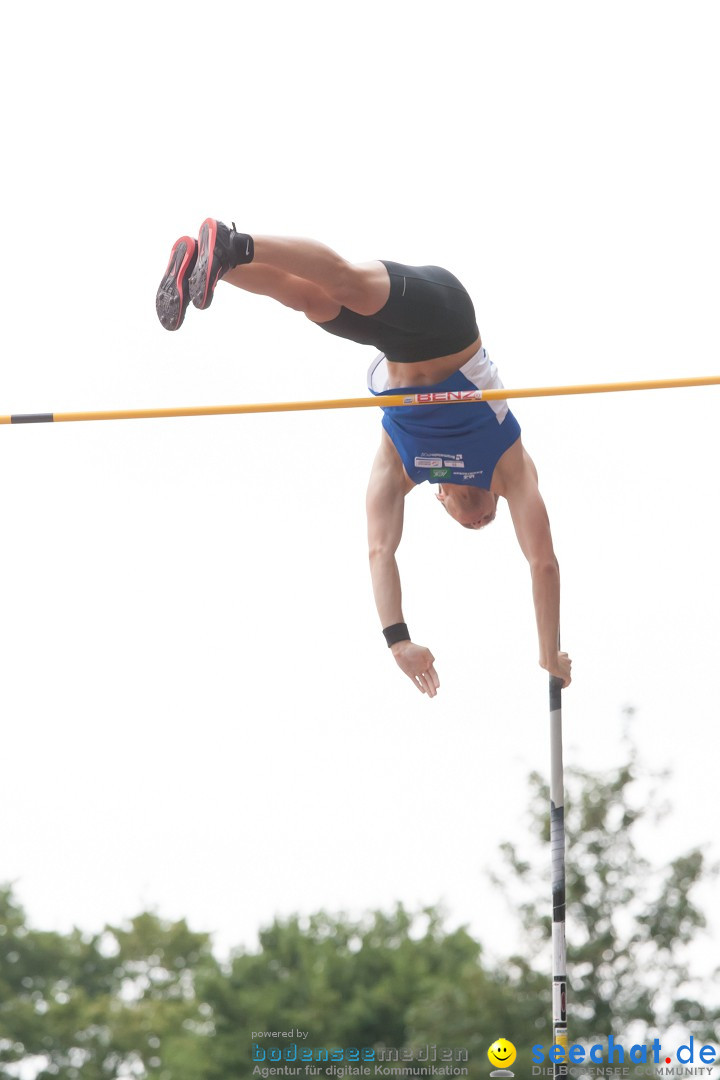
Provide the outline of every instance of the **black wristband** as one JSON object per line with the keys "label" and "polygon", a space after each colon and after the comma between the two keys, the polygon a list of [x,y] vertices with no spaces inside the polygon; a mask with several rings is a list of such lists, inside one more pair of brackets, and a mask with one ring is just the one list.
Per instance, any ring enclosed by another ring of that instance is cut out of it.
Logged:
{"label": "black wristband", "polygon": [[411,640],[406,622],[400,622],[384,628],[382,632],[389,648],[396,643],[406,640]]}

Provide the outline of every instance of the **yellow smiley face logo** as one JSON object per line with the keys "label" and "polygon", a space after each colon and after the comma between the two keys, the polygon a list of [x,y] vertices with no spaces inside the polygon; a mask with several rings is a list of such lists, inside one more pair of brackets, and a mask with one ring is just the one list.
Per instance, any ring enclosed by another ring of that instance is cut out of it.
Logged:
{"label": "yellow smiley face logo", "polygon": [[488,1051],[488,1059],[492,1065],[501,1068],[506,1068],[512,1065],[516,1058],[516,1048],[510,1041],[504,1038],[498,1038],[490,1047]]}

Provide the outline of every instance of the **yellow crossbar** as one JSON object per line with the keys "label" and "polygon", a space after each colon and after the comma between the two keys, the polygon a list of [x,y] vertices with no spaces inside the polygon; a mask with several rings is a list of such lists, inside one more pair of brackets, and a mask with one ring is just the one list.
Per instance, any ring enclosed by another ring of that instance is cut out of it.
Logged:
{"label": "yellow crossbar", "polygon": [[432,405],[468,402],[615,392],[720,385],[720,375],[683,378],[512,389],[465,391],[439,393],[427,392],[387,394],[380,396],[338,399],[211,406],[201,406],[50,413],[12,414],[0,416],[0,424],[20,424],[50,422],[69,422],[99,420],[118,420],[281,412],[347,408]]}

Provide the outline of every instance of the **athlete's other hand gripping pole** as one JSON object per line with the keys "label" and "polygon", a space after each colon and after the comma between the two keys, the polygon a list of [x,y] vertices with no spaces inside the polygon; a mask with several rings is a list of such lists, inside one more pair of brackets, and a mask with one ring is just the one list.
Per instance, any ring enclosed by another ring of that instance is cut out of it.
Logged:
{"label": "athlete's other hand gripping pole", "polygon": [[552,904],[553,908],[552,925],[552,1002],[553,1044],[565,1048],[565,1061],[554,1063],[554,1076],[556,1080],[567,1077],[568,1067],[566,942],[565,931],[565,851],[564,796],[562,740],[562,698],[563,680],[550,675],[549,685],[551,770],[550,791],[550,816]]}

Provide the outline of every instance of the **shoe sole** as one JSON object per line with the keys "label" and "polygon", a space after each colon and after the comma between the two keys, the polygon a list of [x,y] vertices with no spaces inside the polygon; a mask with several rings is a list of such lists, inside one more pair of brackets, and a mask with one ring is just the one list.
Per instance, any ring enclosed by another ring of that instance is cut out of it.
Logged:
{"label": "shoe sole", "polygon": [[221,273],[222,265],[218,266],[217,271],[213,272],[214,255],[217,236],[217,221],[213,219],[206,219],[201,225],[198,237],[198,255],[196,264],[189,283],[190,297],[195,307],[201,310],[208,308],[212,301],[214,290]]}
{"label": "shoe sole", "polygon": [[177,330],[182,324],[190,298],[188,284],[188,280],[194,268],[198,246],[194,239],[186,236],[176,241],[172,249],[167,268],[156,295],[156,311],[159,319],[164,328],[171,331]]}

